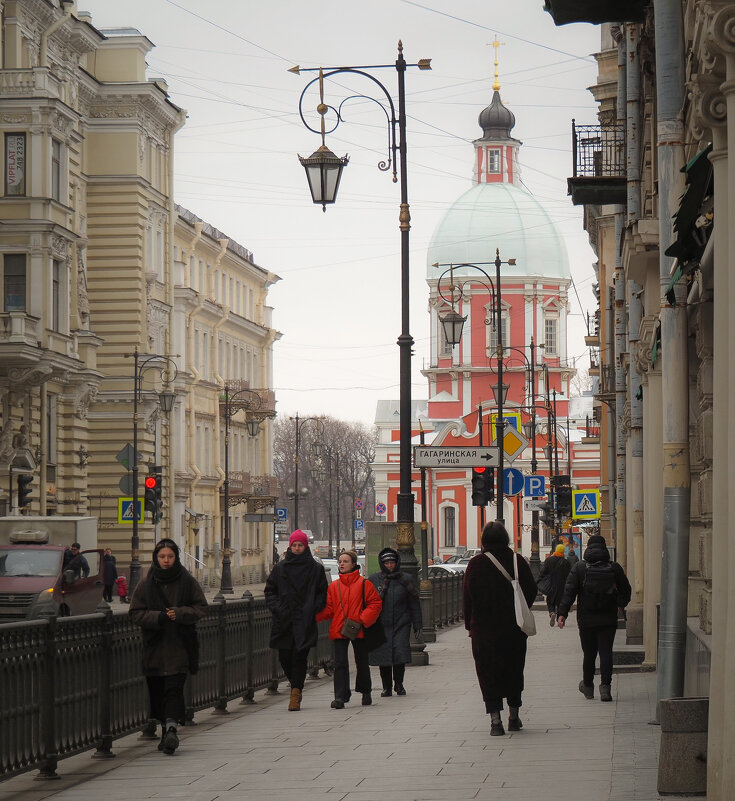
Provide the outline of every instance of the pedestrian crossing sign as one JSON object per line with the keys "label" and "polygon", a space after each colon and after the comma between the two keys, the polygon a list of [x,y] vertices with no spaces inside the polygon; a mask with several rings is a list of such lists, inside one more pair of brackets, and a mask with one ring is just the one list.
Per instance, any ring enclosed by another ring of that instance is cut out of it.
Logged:
{"label": "pedestrian crossing sign", "polygon": [[600,500],[599,489],[587,489],[583,490],[572,490],[573,519],[591,519],[600,518]]}
{"label": "pedestrian crossing sign", "polygon": [[[133,499],[129,497],[118,497],[118,524],[133,524]],[[138,522],[144,522],[143,511],[143,499],[139,497],[137,500],[138,502]]]}

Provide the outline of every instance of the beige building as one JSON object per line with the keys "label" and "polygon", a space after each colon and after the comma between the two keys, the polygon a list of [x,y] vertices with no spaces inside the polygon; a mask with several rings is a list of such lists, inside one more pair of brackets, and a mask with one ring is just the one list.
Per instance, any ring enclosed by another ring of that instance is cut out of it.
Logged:
{"label": "beige building", "polygon": [[[32,471],[30,514],[91,514],[97,517],[101,542],[112,547],[124,569],[131,554],[131,523],[120,521],[120,480],[129,475],[120,453],[133,441],[133,407],[138,403],[139,498],[144,497],[143,478],[155,464],[162,470],[163,516],[155,528],[148,513],[139,525],[142,564],[147,564],[154,539],[166,534],[180,541],[190,565],[215,582],[223,542],[224,422],[220,399],[225,384],[251,403],[228,419],[233,579],[260,580],[271,558],[272,525],[253,521],[274,505],[270,425],[265,421],[252,442],[243,434],[247,417],[266,421],[276,413],[271,385],[273,340],[266,290],[278,278],[255,264],[252,254],[173,202],[174,135],[185,123],[185,113],[172,102],[163,83],[147,80],[145,59],[153,44],[135,29],[99,31],[74,3],[55,0],[3,0],[0,105],[4,168],[0,209],[1,307],[0,346],[0,471],[5,513],[17,513],[17,470]],[[170,414],[160,411],[157,395],[164,387],[175,391],[175,404]]]}

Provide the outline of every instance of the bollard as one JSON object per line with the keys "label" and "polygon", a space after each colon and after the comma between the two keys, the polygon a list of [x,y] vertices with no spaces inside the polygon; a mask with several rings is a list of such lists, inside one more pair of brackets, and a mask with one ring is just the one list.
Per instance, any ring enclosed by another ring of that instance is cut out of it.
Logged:
{"label": "bollard", "polygon": [[700,698],[677,698],[661,700],[659,704],[659,716],[661,731],[657,790],[661,794],[706,795],[708,718],[708,697]]}

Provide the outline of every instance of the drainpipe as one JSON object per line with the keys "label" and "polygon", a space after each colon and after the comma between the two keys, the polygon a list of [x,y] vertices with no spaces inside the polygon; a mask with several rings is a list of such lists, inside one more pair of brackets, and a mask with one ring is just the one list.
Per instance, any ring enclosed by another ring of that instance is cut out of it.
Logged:
{"label": "drainpipe", "polygon": [[39,49],[39,67],[48,67],[48,41],[51,35],[64,25],[66,21],[70,18],[72,9],[74,4],[68,4],[62,1],[63,11],[63,15],[57,19],[41,34]]}
{"label": "drainpipe", "polygon": [[[630,471],[628,486],[627,504],[629,508],[630,534],[629,538],[633,569],[633,603],[643,604],[644,588],[644,551],[643,528],[644,501],[643,494],[643,416],[642,381],[637,359],[639,342],[639,331],[643,313],[641,299],[641,286],[632,281],[628,281],[628,349],[629,353],[628,396],[630,403],[629,465]],[[632,225],[640,219],[641,209],[640,186],[640,125],[641,79],[638,49],[640,30],[637,24],[627,24],[625,28],[627,73],[626,80],[627,224]]]}
{"label": "drainpipe", "polygon": [[684,163],[682,108],[685,94],[684,44],[681,0],[655,0],[656,94],[658,113],[657,136],[657,154],[659,181],[659,252],[661,356],[662,360],[663,478],[663,535],[661,601],[657,700],[683,696],[684,688],[690,505],[690,466],[689,461],[687,325],[685,280],[681,279],[675,284],[675,307],[669,306],[665,294],[670,278],[674,260],[663,252],[675,238],[672,221],[684,189],[684,178],[680,170]]}

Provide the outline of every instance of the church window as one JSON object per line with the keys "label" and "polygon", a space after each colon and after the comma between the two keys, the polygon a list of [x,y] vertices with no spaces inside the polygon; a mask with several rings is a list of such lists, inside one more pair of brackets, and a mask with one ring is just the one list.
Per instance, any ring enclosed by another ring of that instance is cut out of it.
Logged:
{"label": "church window", "polygon": [[544,352],[546,356],[559,356],[558,341],[558,317],[545,317],[545,348]]}
{"label": "church window", "polygon": [[501,158],[500,149],[489,149],[487,152],[487,169],[488,173],[500,173]]}
{"label": "church window", "polygon": [[455,547],[455,532],[456,510],[454,506],[444,506],[443,511],[444,537],[444,547]]}

